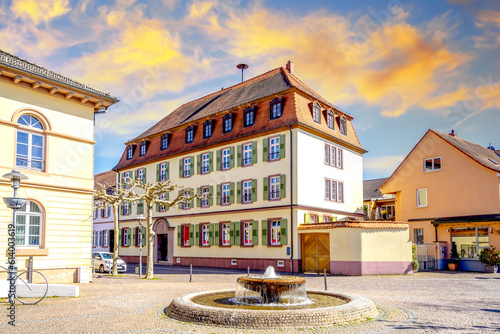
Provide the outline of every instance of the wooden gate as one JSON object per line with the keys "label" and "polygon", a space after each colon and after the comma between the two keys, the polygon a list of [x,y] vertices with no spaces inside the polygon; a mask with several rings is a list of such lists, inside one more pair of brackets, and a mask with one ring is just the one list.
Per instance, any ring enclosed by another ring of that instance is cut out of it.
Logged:
{"label": "wooden gate", "polygon": [[325,268],[327,273],[330,273],[330,254],[329,233],[305,233],[301,235],[301,242],[302,272],[311,272],[322,273]]}

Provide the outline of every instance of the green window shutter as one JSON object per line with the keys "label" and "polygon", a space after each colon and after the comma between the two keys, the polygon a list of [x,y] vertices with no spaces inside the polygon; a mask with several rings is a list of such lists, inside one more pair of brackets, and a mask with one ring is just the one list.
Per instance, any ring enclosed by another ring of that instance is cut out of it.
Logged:
{"label": "green window shutter", "polygon": [[264,177],[263,184],[263,196],[264,200],[268,200],[268,194],[269,196],[268,187],[268,177]]}
{"label": "green window shutter", "polygon": [[280,198],[285,198],[286,196],[286,176],[287,175],[283,174],[281,175],[280,176]]}
{"label": "green window shutter", "polygon": [[237,165],[239,168],[242,164],[242,145],[237,145]]}
{"label": "green window shutter", "polygon": [[258,245],[258,221],[256,220],[255,219],[252,223],[252,245]]}
{"label": "green window shutter", "polygon": [[194,226],[195,225],[191,224],[189,226],[189,245],[192,246],[194,245]]}
{"label": "green window shutter", "polygon": [[169,162],[166,162],[166,178],[168,181],[169,177]]}
{"label": "green window shutter", "polygon": [[122,247],[123,245],[123,228],[121,229],[119,229],[119,243]]}
{"label": "green window shutter", "polygon": [[182,226],[177,226],[178,229],[177,234],[177,240],[178,246],[179,246],[183,245],[181,243],[181,236]]}
{"label": "green window shutter", "polygon": [[[190,208],[194,208],[194,199],[193,197],[190,201]],[[191,191],[189,192],[190,196],[194,196],[194,190],[193,188],[189,190]]]}
{"label": "green window shutter", "polygon": [[191,156],[190,159],[190,176],[193,176],[195,173],[194,166],[194,162],[195,156]]}
{"label": "green window shutter", "polygon": [[156,211],[159,212],[160,210],[160,204],[158,203],[156,203]]}
{"label": "green window shutter", "polygon": [[136,169],[134,174],[133,172],[134,178],[135,181],[138,177],[139,171],[139,170],[138,168],[137,171]]}
{"label": "green window shutter", "polygon": [[221,205],[221,185],[219,184],[217,184],[217,190],[216,205]]}
{"label": "green window shutter", "polygon": [[221,150],[217,150],[216,155],[216,169],[218,172],[221,168]]}
{"label": "green window shutter", "polygon": [[213,186],[209,186],[209,195],[208,202],[209,206],[213,206]]}
{"label": "green window shutter", "polygon": [[201,224],[196,224],[194,225],[195,237],[195,244],[197,245],[201,245],[201,235],[200,231],[201,227]]}
{"label": "green window shutter", "polygon": [[280,222],[280,227],[281,231],[280,236],[280,244],[283,245],[287,245],[287,219],[281,219]]}
{"label": "green window shutter", "polygon": [[[136,228],[133,228],[132,231],[132,236],[131,240],[132,240],[134,246],[136,246]],[[132,244],[131,245],[132,247]]]}
{"label": "green window shutter", "polygon": [[[167,200],[168,202],[169,198],[169,194],[171,193],[167,192],[165,194],[165,200]],[[169,206],[165,206],[165,211],[169,210]]]}
{"label": "green window shutter", "polygon": [[200,154],[198,154],[197,159],[197,174],[201,174],[201,161],[202,155]]}
{"label": "green window shutter", "polygon": [[120,181],[121,187],[122,188],[124,188],[124,182],[125,176],[124,178],[124,173],[123,173],[119,174]]}
{"label": "green window shutter", "polygon": [[264,138],[263,141],[263,162],[268,161],[268,138]]}
{"label": "green window shutter", "polygon": [[267,220],[263,220],[261,221],[262,227],[261,225],[262,235],[262,245],[267,245],[268,243],[268,236],[267,232],[268,228],[268,222]]}
{"label": "green window shutter", "polygon": [[[182,204],[180,201],[178,204],[178,209],[182,209]],[[180,190],[178,190],[178,196],[183,192]]]}
{"label": "green window shutter", "polygon": [[280,136],[280,159],[284,158],[285,156],[285,137],[287,137],[283,134],[281,135]]}
{"label": "green window shutter", "polygon": [[210,246],[214,245],[214,224],[210,224],[208,225],[209,231],[209,244]]}
{"label": "green window shutter", "polygon": [[146,244],[146,227],[142,227],[142,236],[141,241],[143,246],[147,245]]}
{"label": "green window shutter", "polygon": [[253,164],[257,163],[257,141],[253,141],[255,142],[252,142],[252,162]]}
{"label": "green window shutter", "polygon": [[234,182],[231,182],[230,185],[230,203],[233,204],[234,202],[234,196],[235,198],[234,193],[235,187]]}
{"label": "green window shutter", "polygon": [[235,237],[234,235],[235,245],[239,246],[240,244],[241,246],[241,223],[239,222],[234,222],[235,230]]}
{"label": "green window shutter", "polygon": [[318,216],[318,222],[321,223],[323,222],[323,216],[324,215],[320,214]]}
{"label": "green window shutter", "polygon": [[306,224],[310,223],[310,213],[306,212],[304,215],[304,221]]}
{"label": "green window shutter", "polygon": [[220,225],[219,223],[215,223],[214,230],[214,244],[217,246],[219,246],[220,242],[219,238],[220,229]]}
{"label": "green window shutter", "polygon": [[179,178],[183,178],[183,159],[179,159]]}
{"label": "green window shutter", "polygon": [[[201,207],[201,197],[197,197],[197,207]],[[197,190],[197,194],[200,194],[201,196],[201,187],[198,187]]]}
{"label": "green window shutter", "polygon": [[160,164],[157,164],[156,169],[156,182],[159,182],[160,180]]}
{"label": "green window shutter", "polygon": [[128,236],[127,234],[128,241],[128,245],[131,246],[132,234],[132,228],[128,228]]}
{"label": "green window shutter", "polygon": [[128,211],[130,215],[132,212],[132,202],[128,202]]}
{"label": "green window shutter", "polygon": [[209,152],[209,172],[213,172],[213,152]]}
{"label": "green window shutter", "polygon": [[236,197],[237,203],[241,203],[241,181],[238,181],[237,184],[237,190]]}
{"label": "green window shutter", "polygon": [[234,149],[234,147],[230,147],[230,168],[234,168],[235,164]]}
{"label": "green window shutter", "polygon": [[144,166],[143,171],[143,182],[144,184],[147,182],[147,178],[146,174],[147,170]]}
{"label": "green window shutter", "polygon": [[252,202],[256,202],[257,200],[257,179],[253,179],[252,182],[252,192],[251,196],[252,198],[251,197]]}
{"label": "green window shutter", "polygon": [[235,222],[230,222],[230,232],[229,230],[230,236],[229,234],[230,245],[235,245],[235,237],[234,239],[235,231]]}

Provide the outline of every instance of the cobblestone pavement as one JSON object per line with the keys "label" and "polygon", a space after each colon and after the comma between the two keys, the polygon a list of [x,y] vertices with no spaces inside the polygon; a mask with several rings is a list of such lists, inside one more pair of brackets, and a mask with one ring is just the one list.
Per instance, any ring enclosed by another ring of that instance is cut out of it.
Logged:
{"label": "cobblestone pavement", "polygon": [[[199,268],[194,269],[193,282],[189,282],[188,268],[162,266],[155,269],[157,280],[140,280],[135,274],[126,274],[116,278],[95,274],[92,284],[80,284],[80,298],[46,298],[39,305],[31,306],[17,305],[15,328],[7,324],[7,303],[0,303],[0,333],[181,333],[292,333],[290,330],[268,330],[264,331],[220,328],[195,325],[174,321],[164,317],[162,312],[174,298],[193,292],[235,288],[237,278],[246,272]],[[484,333],[500,332],[500,274],[449,272],[419,272],[414,275],[402,276],[375,276],[355,277],[333,276],[327,277],[328,290],[357,294],[372,299],[380,311],[379,317],[373,321],[342,327],[299,329],[296,333]],[[301,275],[306,277],[308,289],[324,290],[324,278],[316,275]]]}

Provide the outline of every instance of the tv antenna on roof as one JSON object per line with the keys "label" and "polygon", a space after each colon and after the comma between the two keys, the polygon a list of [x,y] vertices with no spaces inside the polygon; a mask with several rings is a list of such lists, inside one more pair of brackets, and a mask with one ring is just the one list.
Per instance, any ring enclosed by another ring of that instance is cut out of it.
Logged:
{"label": "tv antenna on roof", "polygon": [[242,83],[244,80],[244,75],[243,77],[244,70],[248,68],[249,66],[247,64],[241,63],[242,64],[238,64],[237,67],[237,68],[242,70],[241,71]]}

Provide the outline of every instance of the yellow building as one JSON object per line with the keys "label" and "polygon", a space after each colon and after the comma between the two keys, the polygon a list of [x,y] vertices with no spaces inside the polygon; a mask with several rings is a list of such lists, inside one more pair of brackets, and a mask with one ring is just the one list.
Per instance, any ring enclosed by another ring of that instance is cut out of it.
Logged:
{"label": "yellow building", "polygon": [[412,150],[392,175],[380,188],[383,194],[395,194],[395,204],[396,220],[408,222],[410,226],[410,238],[422,249],[420,261],[444,270],[451,251],[454,247],[461,256],[460,270],[484,271],[483,265],[477,260],[480,250],[492,245],[500,249],[500,157],[494,150],[460,139],[453,131],[449,134],[433,130],[429,130]]}
{"label": "yellow building", "polygon": [[[91,266],[91,253],[94,145],[94,114],[119,101],[107,93],[75,81],[0,50],[0,133],[2,145],[2,153],[0,157],[0,175],[4,175],[13,169],[17,169],[30,178],[21,183],[19,196],[28,199],[24,209],[19,210],[16,219],[16,249],[17,265],[20,270],[27,267],[28,257],[33,256],[34,268],[45,274],[50,283],[73,282],[78,278],[78,268]],[[8,223],[12,221],[12,210],[0,203],[0,262],[6,261]],[[0,197],[12,196],[11,182],[0,178]]]}

